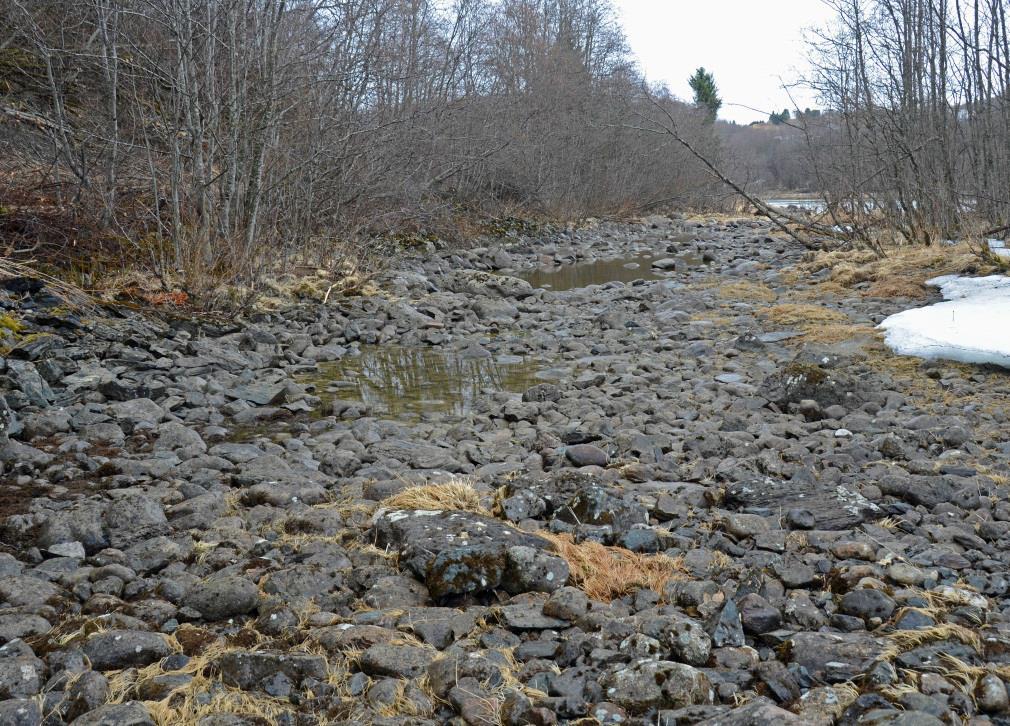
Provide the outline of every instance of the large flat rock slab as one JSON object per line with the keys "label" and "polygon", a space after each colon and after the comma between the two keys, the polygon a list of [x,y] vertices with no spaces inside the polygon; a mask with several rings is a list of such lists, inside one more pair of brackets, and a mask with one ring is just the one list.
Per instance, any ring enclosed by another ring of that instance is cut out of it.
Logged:
{"label": "large flat rock slab", "polygon": [[790,510],[799,509],[809,511],[813,516],[813,529],[834,531],[851,529],[866,521],[884,516],[877,506],[858,493],[844,486],[802,481],[783,481],[766,477],[733,483],[726,488],[724,506],[728,509],[769,516],[784,517]]}

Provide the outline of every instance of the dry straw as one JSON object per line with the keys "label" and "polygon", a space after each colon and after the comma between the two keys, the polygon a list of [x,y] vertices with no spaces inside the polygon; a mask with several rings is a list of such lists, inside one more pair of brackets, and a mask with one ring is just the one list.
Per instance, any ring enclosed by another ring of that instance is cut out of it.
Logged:
{"label": "dry straw", "polygon": [[560,556],[568,562],[573,582],[594,600],[607,601],[647,588],[661,594],[668,582],[685,579],[686,573],[682,558],[673,558],[663,554],[649,555],[635,553],[623,548],[606,546],[596,542],[586,541],[576,544],[570,536],[546,533],[537,533],[553,544]]}

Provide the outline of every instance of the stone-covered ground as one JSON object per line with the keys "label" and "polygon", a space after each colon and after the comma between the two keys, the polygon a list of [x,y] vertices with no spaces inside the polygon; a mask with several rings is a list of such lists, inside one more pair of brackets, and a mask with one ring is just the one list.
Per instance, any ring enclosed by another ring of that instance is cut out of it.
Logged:
{"label": "stone-covered ground", "polygon": [[[6,283],[0,493],[0,724],[555,724],[1010,724],[1006,678],[1010,678],[1010,502],[1006,372],[894,358],[871,329],[884,316],[915,302],[873,296],[870,282],[841,287],[798,246],[759,222],[653,218],[639,224],[604,224],[562,236],[410,260],[382,281],[383,295],[294,308],[240,324],[162,321],[122,312],[102,317],[66,310],[37,284]],[[528,356],[550,360],[552,379],[520,394],[488,391],[469,412],[387,421],[338,389],[308,386],[317,365],[369,343],[465,349],[467,357]],[[701,250],[708,265],[673,271],[665,280],[550,292],[499,273],[560,261]]]}

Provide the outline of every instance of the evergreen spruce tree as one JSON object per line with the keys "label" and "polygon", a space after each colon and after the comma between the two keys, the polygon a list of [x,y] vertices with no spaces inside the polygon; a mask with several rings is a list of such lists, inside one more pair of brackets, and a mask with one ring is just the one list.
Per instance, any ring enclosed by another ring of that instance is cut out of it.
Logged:
{"label": "evergreen spruce tree", "polygon": [[698,107],[706,109],[710,123],[714,122],[723,103],[718,94],[718,89],[713,75],[700,66],[689,80],[689,84],[694,94],[694,102]]}

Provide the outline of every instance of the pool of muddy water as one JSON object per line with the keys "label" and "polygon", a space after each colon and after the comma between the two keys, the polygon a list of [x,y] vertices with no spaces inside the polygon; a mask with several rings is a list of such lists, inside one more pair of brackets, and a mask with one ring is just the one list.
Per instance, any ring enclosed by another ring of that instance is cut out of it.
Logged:
{"label": "pool of muddy water", "polygon": [[[617,282],[630,283],[637,280],[651,281],[666,278],[670,272],[680,272],[701,266],[705,263],[701,255],[693,250],[679,253],[654,254],[595,261],[579,264],[565,265],[555,268],[539,268],[516,274],[515,276],[528,282],[534,287],[561,292],[589,286]],[[670,269],[658,269],[652,264],[660,260],[674,260],[675,266]]]}
{"label": "pool of muddy water", "polygon": [[319,371],[302,378],[299,382],[314,384],[318,394],[335,399],[362,401],[376,414],[397,418],[405,417],[414,418],[426,413],[448,413],[462,416],[473,410],[479,399],[500,391],[522,393],[527,388],[550,379],[549,361],[517,356],[473,357],[470,351],[445,348],[363,345],[357,355],[348,355],[337,361],[320,365]]}

